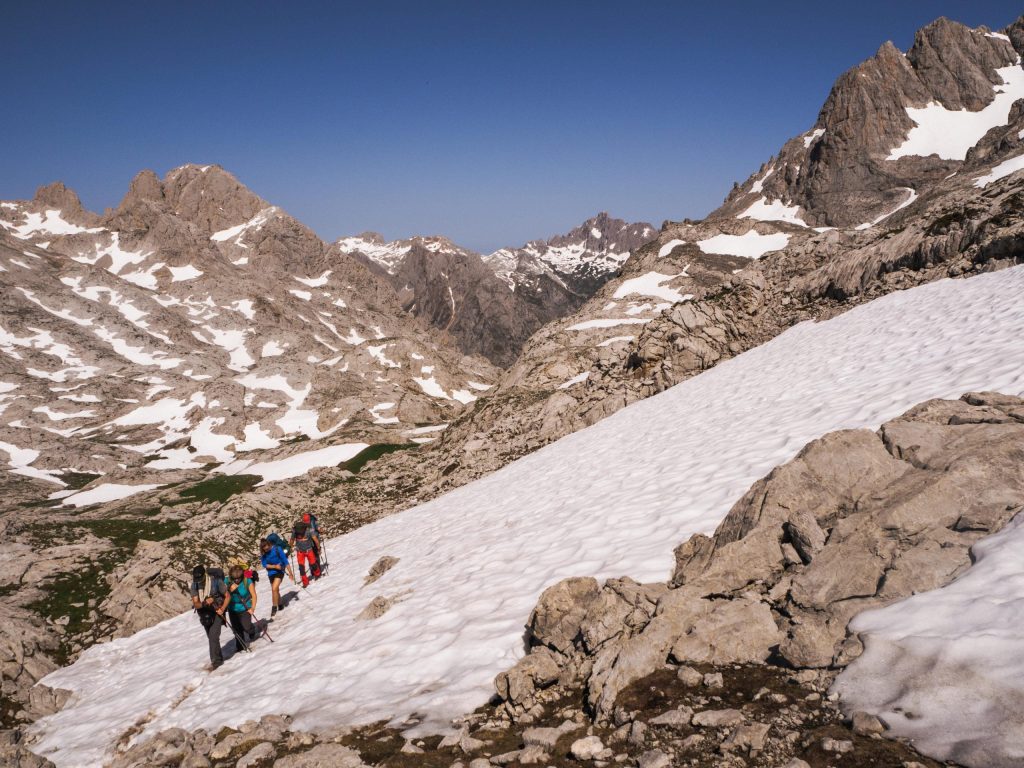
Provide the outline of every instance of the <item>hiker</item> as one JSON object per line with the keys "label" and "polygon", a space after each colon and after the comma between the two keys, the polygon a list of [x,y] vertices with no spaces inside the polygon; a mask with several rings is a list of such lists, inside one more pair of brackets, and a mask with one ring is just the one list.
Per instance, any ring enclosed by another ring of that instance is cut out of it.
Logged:
{"label": "hiker", "polygon": [[223,664],[223,659],[220,636],[224,613],[228,607],[230,600],[222,569],[216,568],[206,569],[203,565],[197,565],[192,572],[193,577],[190,591],[193,607],[197,613],[208,639],[211,672]]}
{"label": "hiker", "polygon": [[256,629],[253,622],[257,600],[257,596],[252,580],[245,577],[245,570],[239,565],[234,565],[230,567],[228,588],[229,596],[228,615],[232,629],[235,635],[236,647],[236,652],[241,652],[256,639]]}
{"label": "hiker", "polygon": [[[290,544],[296,553],[301,580],[304,587],[308,587],[311,578],[316,580],[320,575],[320,567],[314,547],[314,543],[309,531],[308,523],[299,522],[294,525],[292,538]],[[307,564],[309,568],[309,575],[307,575]]]}
{"label": "hiker", "polygon": [[285,607],[280,598],[280,586],[286,573],[294,584],[295,579],[287,556],[281,547],[271,542],[269,538],[264,538],[260,540],[261,562],[267,573],[267,577],[272,589],[272,604],[271,617],[275,617],[279,609]]}
{"label": "hiker", "polygon": [[303,514],[302,520],[308,527],[310,538],[312,540],[317,562],[322,571],[326,565],[318,522],[316,516],[308,512]]}

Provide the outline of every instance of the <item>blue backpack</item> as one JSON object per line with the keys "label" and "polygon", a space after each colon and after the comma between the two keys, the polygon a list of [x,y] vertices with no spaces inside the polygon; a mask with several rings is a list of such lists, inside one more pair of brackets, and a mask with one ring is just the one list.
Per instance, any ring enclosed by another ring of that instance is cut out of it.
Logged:
{"label": "blue backpack", "polygon": [[271,532],[266,538],[271,544],[280,548],[285,555],[286,559],[290,557],[290,549],[287,542],[280,535],[275,532]]}

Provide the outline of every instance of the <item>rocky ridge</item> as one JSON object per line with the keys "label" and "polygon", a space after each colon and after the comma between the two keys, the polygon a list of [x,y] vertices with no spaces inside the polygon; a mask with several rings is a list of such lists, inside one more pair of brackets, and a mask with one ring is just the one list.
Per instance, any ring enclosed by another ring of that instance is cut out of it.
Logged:
{"label": "rocky ridge", "polygon": [[654,229],[646,223],[631,224],[601,213],[564,235],[530,242],[519,248],[504,248],[484,256],[459,246],[444,237],[419,237],[387,242],[378,234],[370,232],[338,240],[333,247],[357,257],[390,279],[405,309],[452,336],[464,353],[482,355],[497,365],[506,366],[513,362],[528,338],[541,326],[576,310],[619,270],[632,253],[655,235]]}

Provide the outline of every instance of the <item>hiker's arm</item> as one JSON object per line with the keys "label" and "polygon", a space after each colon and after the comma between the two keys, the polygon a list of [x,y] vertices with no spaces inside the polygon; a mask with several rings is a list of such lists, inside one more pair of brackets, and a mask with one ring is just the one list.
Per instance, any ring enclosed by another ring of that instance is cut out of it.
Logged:
{"label": "hiker's arm", "polygon": [[194,610],[198,610],[203,606],[197,594],[193,593],[191,596],[192,605]]}
{"label": "hiker's arm", "polygon": [[294,583],[295,579],[290,563],[285,568],[287,574],[290,580]]}
{"label": "hiker's arm", "polygon": [[229,586],[229,589],[225,592],[223,601],[221,605],[217,610],[217,614],[223,615],[227,609],[230,602],[231,596],[231,590]]}
{"label": "hiker's arm", "polygon": [[249,614],[255,615],[255,611],[257,606],[258,598],[257,593],[255,589],[254,584],[250,581],[248,585],[248,589],[251,596],[251,606],[249,610]]}

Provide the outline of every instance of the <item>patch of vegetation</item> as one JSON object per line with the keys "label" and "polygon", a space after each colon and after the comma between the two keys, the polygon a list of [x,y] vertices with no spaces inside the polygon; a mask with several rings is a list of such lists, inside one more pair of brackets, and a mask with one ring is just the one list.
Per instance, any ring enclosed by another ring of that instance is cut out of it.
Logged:
{"label": "patch of vegetation", "polygon": [[163,541],[181,533],[181,525],[175,521],[160,521],[148,516],[143,518],[116,518],[80,519],[35,524],[23,532],[38,546],[48,546],[80,539],[86,531],[110,542],[112,548],[98,554],[90,560],[79,564],[41,585],[43,596],[26,607],[54,622],[67,617],[66,632],[60,648],[53,654],[54,660],[63,665],[70,657],[72,642],[91,630],[96,618],[93,613],[112,590],[108,577],[127,559],[140,540]]}
{"label": "patch of vegetation", "polygon": [[20,503],[20,507],[29,509],[36,508],[54,508],[60,506],[60,499],[55,499],[51,500],[46,498],[37,500],[24,502]]}
{"label": "patch of vegetation", "polygon": [[58,476],[66,485],[68,489],[78,490],[84,487],[94,480],[98,479],[101,475],[96,473],[80,472],[75,472],[67,471]]}
{"label": "patch of vegetation", "polygon": [[171,503],[171,507],[178,503],[186,503],[194,501],[213,502],[225,502],[233,495],[249,491],[257,484],[263,481],[262,476],[245,474],[237,475],[219,475],[205,479],[195,485],[180,492],[181,501]]}
{"label": "patch of vegetation", "polygon": [[53,656],[56,662],[63,665],[68,662],[70,654],[68,637],[86,632],[92,626],[92,613],[112,590],[106,576],[116,567],[118,557],[115,550],[105,552],[92,561],[81,565],[74,571],[61,573],[43,587],[43,596],[38,600],[27,605],[29,609],[55,621],[67,616],[66,635],[59,649]]}
{"label": "patch of vegetation", "polygon": [[398,451],[416,448],[418,444],[412,443],[395,444],[387,443],[379,443],[367,447],[350,460],[340,463],[338,468],[357,474],[369,463],[387,454],[393,453]]}

